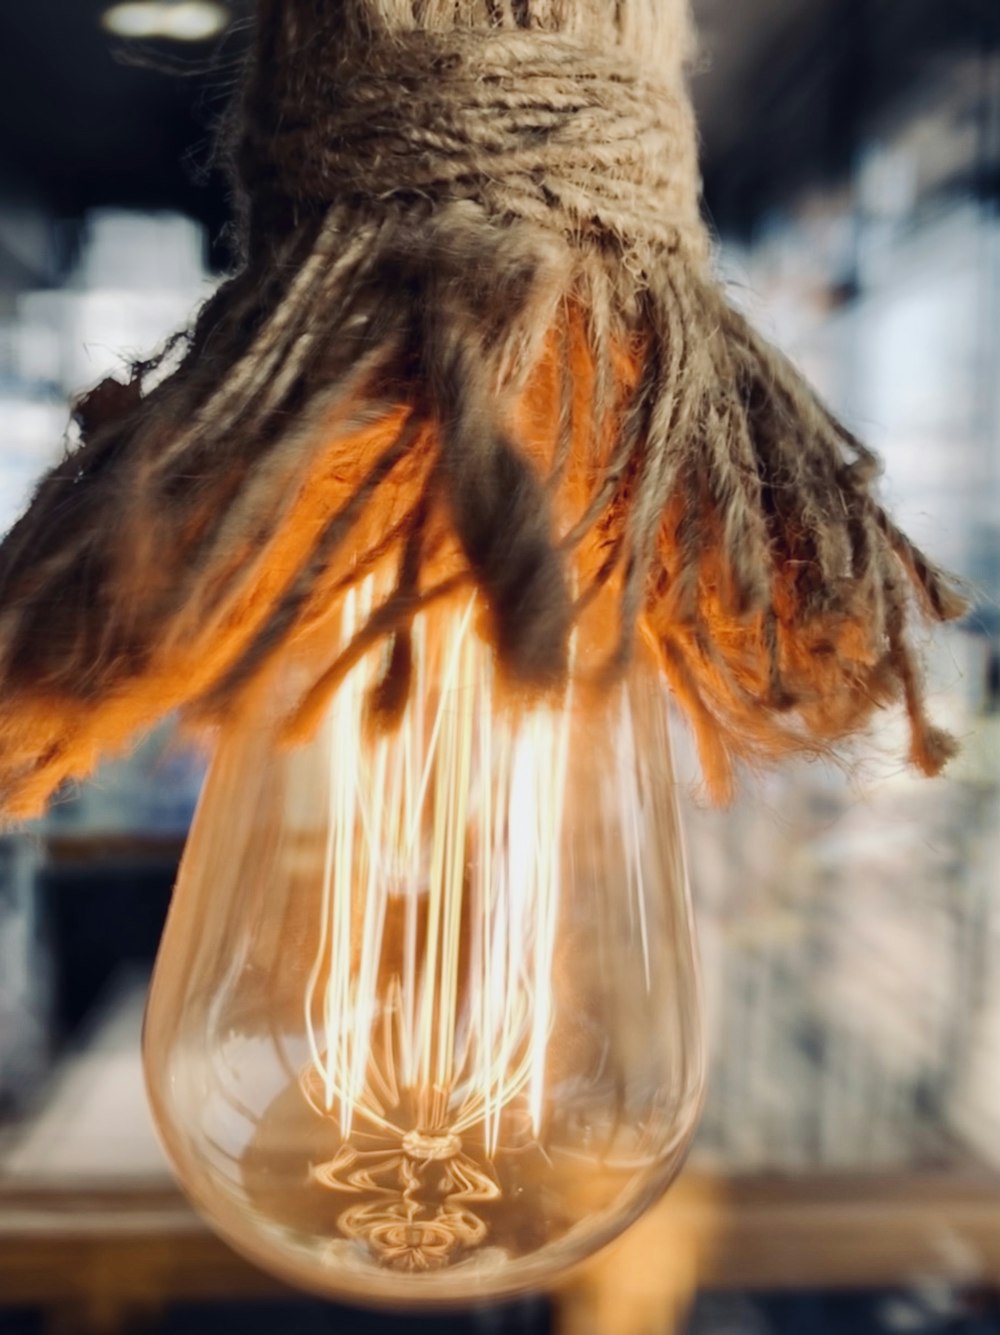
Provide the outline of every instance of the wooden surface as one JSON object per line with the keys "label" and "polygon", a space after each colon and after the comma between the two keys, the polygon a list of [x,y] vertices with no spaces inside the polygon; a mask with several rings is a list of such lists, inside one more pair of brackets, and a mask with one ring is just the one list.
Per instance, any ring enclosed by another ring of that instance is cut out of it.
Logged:
{"label": "wooden surface", "polygon": [[[776,1290],[885,1287],[933,1278],[975,1288],[1000,1288],[1000,1183],[987,1177],[946,1172],[900,1176],[761,1178],[734,1180],[692,1171],[641,1225],[596,1262],[573,1275],[559,1296],[563,1330],[666,1330],[658,1315],[686,1303],[697,1289]],[[120,1328],[127,1314],[174,1302],[281,1296],[289,1290],[237,1256],[202,1224],[174,1189],[157,1183],[66,1188],[0,1181],[0,1303],[18,1306],[43,1306],[89,1314],[81,1323],[94,1330]],[[603,1303],[612,1307],[617,1325],[601,1313]]]}
{"label": "wooden surface", "polygon": [[123,831],[53,830],[44,833],[40,841],[49,862],[59,867],[72,866],[113,865],[121,863],[149,865],[176,865],[180,860],[186,840],[185,834],[174,832],[160,833]]}
{"label": "wooden surface", "polygon": [[556,1311],[557,1335],[665,1335],[681,1328],[696,1292],[706,1290],[777,1291],[886,1288],[934,1279],[963,1287],[1000,1288],[1000,1183],[976,1173],[928,1173],[731,1178],[690,1170],[663,1202],[618,1243],[580,1270],[561,1291]]}
{"label": "wooden surface", "polygon": [[[285,1294],[288,1290],[238,1257],[197,1218],[175,1188],[151,1127],[141,1077],[138,1041],[146,979],[132,975],[109,996],[83,1047],[62,1065],[47,1098],[0,1157],[0,1303],[49,1308],[53,1330],[113,1331],[127,1329],[133,1317],[167,1303]],[[619,1243],[573,1275],[557,1296],[557,1326],[562,1335],[663,1335],[697,1289],[785,1290],[884,1287],[933,1278],[968,1287],[1000,1289],[1000,1176],[972,1167],[898,1173],[732,1177],[694,1165],[659,1206]]]}

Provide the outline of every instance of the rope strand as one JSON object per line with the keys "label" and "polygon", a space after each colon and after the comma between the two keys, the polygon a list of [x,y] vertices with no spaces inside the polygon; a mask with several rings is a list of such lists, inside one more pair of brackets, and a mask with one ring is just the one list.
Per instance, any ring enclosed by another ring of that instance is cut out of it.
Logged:
{"label": "rope strand", "polygon": [[224,725],[260,704],[278,663],[323,633],[346,589],[381,562],[398,561],[396,588],[337,661],[322,660],[285,725],[297,737],[313,723],[350,665],[382,641],[392,645],[370,717],[390,726],[410,688],[409,625],[422,608],[475,582],[502,670],[519,686],[546,690],[566,677],[572,629],[586,616],[608,617],[603,680],[625,671],[638,634],[659,645],[664,672],[694,726],[709,787],[724,799],[738,762],[819,753],[866,726],[875,708],[901,698],[911,721],[913,763],[935,773],[954,745],[928,723],[906,627],[912,604],[934,621],[960,616],[964,605],[950,581],[888,519],[874,492],[878,461],[819,402],[791,365],[730,308],[708,271],[709,240],[700,219],[695,130],[683,72],[692,47],[685,0],[261,0],[257,56],[247,72],[237,159],[247,200],[246,267],[204,306],[177,369],[150,387],[167,362],[139,364],[126,385],[107,381],[77,406],[82,446],[42,480],[31,507],[0,547],[0,813],[31,814],[65,781],[171,709]]}

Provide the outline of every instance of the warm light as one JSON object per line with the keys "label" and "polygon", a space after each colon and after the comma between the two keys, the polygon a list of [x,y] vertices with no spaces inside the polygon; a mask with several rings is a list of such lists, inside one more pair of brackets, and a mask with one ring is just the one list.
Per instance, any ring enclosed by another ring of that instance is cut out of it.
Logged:
{"label": "warm light", "polygon": [[211,0],[131,0],[109,7],[102,16],[102,26],[117,36],[130,39],[147,39],[162,38],[170,40],[195,42],[211,39],[225,30],[231,19],[226,7]]}
{"label": "warm light", "polygon": [[[316,739],[296,751],[281,750],[265,723],[225,742],[208,780],[178,884],[151,992],[145,1039],[147,1078],[157,1121],[180,1180],[221,1232],[260,1263],[321,1292],[385,1302],[462,1301],[539,1285],[622,1230],[664,1190],[679,1164],[696,1120],[702,1082],[696,976],[670,760],[665,688],[654,668],[643,664],[602,705],[583,708],[571,689],[557,705],[502,705],[471,601],[423,614],[414,625],[414,691],[397,729],[379,732],[366,721],[366,701],[383,665],[377,652],[356,666],[334,695]],[[339,632],[346,644],[372,607],[371,583],[346,599]]]}

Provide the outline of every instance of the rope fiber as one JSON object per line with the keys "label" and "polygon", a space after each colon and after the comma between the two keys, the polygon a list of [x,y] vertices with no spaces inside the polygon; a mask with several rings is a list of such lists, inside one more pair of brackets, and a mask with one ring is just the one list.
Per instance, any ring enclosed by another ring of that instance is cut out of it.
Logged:
{"label": "rope fiber", "polygon": [[732,309],[710,271],[708,238],[700,218],[696,138],[685,73],[693,44],[684,0],[261,0],[234,155],[246,226],[244,265],[204,307],[170,375],[155,361],[135,367],[128,383],[105,381],[76,406],[81,444],[41,482],[30,508],[0,547],[0,810],[13,817],[36,813],[58,787],[173,708],[195,723],[224,725],[270,704],[274,670],[286,655],[323,642],[345,589],[378,564],[396,562],[397,584],[343,656],[322,660],[285,722],[290,737],[307,732],[352,661],[383,639],[390,648],[372,712],[390,723],[410,690],[409,626],[416,612],[469,581],[481,590],[488,632],[511,683],[546,690],[566,679],[571,631],[587,610],[614,600],[614,627],[597,679],[607,683],[626,669],[638,634],[651,641],[696,733],[710,791],[728,797],[735,763],[822,752],[865,727],[874,710],[901,697],[911,719],[913,763],[935,774],[955,745],[928,721],[906,628],[913,606],[933,621],[958,617],[964,606],[953,585],[894,525],[876,498],[874,455],[827,412],[791,365]]}

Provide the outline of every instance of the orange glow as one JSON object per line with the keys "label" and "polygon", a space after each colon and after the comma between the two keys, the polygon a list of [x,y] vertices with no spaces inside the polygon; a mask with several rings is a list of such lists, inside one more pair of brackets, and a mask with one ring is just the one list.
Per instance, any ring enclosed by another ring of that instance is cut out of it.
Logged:
{"label": "orange glow", "polygon": [[[257,671],[221,711],[210,693],[240,659],[312,556],[324,529],[406,428],[411,409],[401,404],[374,423],[343,430],[359,404],[342,404],[324,429],[326,447],[284,450],[259,481],[265,494],[287,497],[257,540],[226,519],[236,537],[216,536],[212,557],[218,576],[195,597],[171,591],[180,613],[153,639],[154,649],[123,690],[88,703],[47,693],[33,681],[3,701],[0,723],[7,772],[16,776],[8,809],[15,818],[35,815],[62,780],[87,774],[105,753],[124,747],[137,732],[171,710],[184,709],[189,721],[228,726],[264,707],[280,655],[289,650],[312,659],[338,623],[345,590],[383,561],[397,562],[408,517],[413,515],[437,453],[434,427],[418,428],[404,455],[374,487],[296,613],[293,634],[263,654]],[[873,643],[864,626],[804,606],[795,561],[774,568],[773,619],[734,610],[725,594],[733,583],[708,499],[698,520],[700,559],[693,577],[679,583],[682,514],[676,502],[664,514],[655,576],[640,629],[656,648],[664,670],[697,735],[707,786],[717,799],[729,797],[734,760],[818,751],[859,727],[899,689],[882,643]],[[510,395],[508,429],[542,475],[549,476],[560,454],[560,422],[569,423],[552,495],[556,537],[570,529],[600,485],[643,359],[643,347],[619,346],[608,372],[617,389],[606,422],[594,423],[592,407],[597,374],[582,311],[570,308],[563,328],[551,331],[523,389]],[[185,549],[164,561],[153,537],[142,543],[148,516],[127,514],[129,570],[116,573],[115,582],[141,608],[146,590],[161,589],[167,571],[197,567],[197,548],[210,517],[203,509],[178,540]],[[571,555],[574,581],[583,591],[614,552],[627,514],[628,477]],[[423,570],[424,590],[440,580],[452,591],[469,578],[445,506],[439,500],[428,517]],[[617,569],[606,582],[606,596],[589,612],[588,651],[577,659],[584,680],[596,673],[600,650],[614,640]],[[292,715],[289,735],[299,740],[315,728],[344,672],[322,669]],[[769,633],[793,711],[761,707],[772,670]],[[244,478],[231,478],[234,495]]]}

